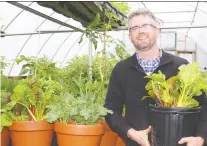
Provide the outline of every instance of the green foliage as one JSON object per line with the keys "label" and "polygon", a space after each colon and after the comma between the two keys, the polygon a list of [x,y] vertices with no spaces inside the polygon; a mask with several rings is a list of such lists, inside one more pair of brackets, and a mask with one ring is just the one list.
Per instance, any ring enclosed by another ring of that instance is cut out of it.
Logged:
{"label": "green foliage", "polygon": [[81,97],[82,95],[79,97],[74,98],[74,96],[68,93],[64,93],[64,94],[60,96],[55,104],[48,105],[47,107],[49,111],[47,115],[46,114],[46,119],[50,122],[55,122],[57,121],[63,123],[68,123],[72,121],[75,121],[76,124],[87,125],[91,125],[95,124],[100,121],[103,120],[104,116],[108,113],[112,113],[112,111],[108,110],[101,105],[95,102],[93,102],[92,98],[90,98],[87,100],[85,100],[89,97]]}
{"label": "green foliage", "polygon": [[179,71],[177,75],[172,77],[167,80],[166,81],[165,76],[160,70],[158,73],[154,73],[151,75],[144,77],[151,79],[146,85],[145,87],[148,92],[149,96],[144,96],[143,99],[148,98],[148,97],[152,98],[156,101],[158,105],[162,106],[171,107],[181,107],[192,108],[197,106],[200,104],[192,97],[202,95],[202,90],[206,91],[207,89],[207,84],[206,80],[207,78],[200,72],[198,63],[194,62],[194,63],[186,65],[182,65],[179,67]]}
{"label": "green foliage", "polygon": [[117,10],[124,14],[127,14],[129,12],[130,8],[127,2],[120,2],[112,1],[114,2],[110,2]]}
{"label": "green foliage", "polygon": [[11,78],[6,77],[8,76],[0,75],[1,77],[1,90],[5,90],[4,91],[12,93],[14,88],[18,83],[18,79],[16,78],[13,79]]}
{"label": "green foliage", "polygon": [[94,46],[95,50],[97,49],[97,45],[98,43],[97,39],[100,37],[100,33],[97,31],[96,30],[102,23],[100,18],[100,14],[98,12],[95,18],[88,26],[85,31],[82,35],[78,43],[80,43],[78,44],[82,43],[84,35],[88,38],[90,38]]}
{"label": "green foliage", "polygon": [[[74,95],[78,94],[79,90],[78,83],[77,85],[76,81],[84,82],[83,86],[89,79],[90,81],[89,76],[88,68],[89,68],[88,64],[88,60],[89,60],[88,56],[81,56],[73,58],[69,63],[68,61],[68,65],[63,68],[63,74],[64,88],[71,93],[76,94]],[[107,87],[111,73],[112,70],[115,65],[118,61],[118,59],[111,57],[106,60],[105,61],[103,56],[97,56],[99,55],[95,56],[94,57],[92,61],[92,81],[97,83],[97,87],[99,83],[100,85],[98,86],[103,87],[103,91],[105,91]],[[106,69],[104,66],[105,64],[107,67]],[[80,80],[81,77],[81,81]]]}
{"label": "green foliage", "polygon": [[49,122],[53,122],[58,121],[63,123],[67,123],[71,121],[75,121],[75,123],[80,124],[84,124],[88,125],[95,124],[101,120],[103,120],[104,116],[108,113],[111,113],[111,111],[104,108],[103,105],[104,100],[106,93],[106,89],[104,80],[102,81],[96,81],[90,80],[81,76],[84,73],[80,73],[78,78],[72,78],[74,82],[76,88],[69,93],[69,92],[64,93],[57,98],[56,97],[57,101],[52,104],[48,105],[47,107],[49,111],[46,117]]}
{"label": "green foliage", "polygon": [[62,86],[56,81],[50,80],[46,80],[45,78],[33,77],[28,77],[28,78],[21,80],[18,85],[14,88],[14,93],[11,97],[11,101],[14,101],[20,105],[23,111],[25,107],[27,112],[23,112],[21,114],[25,116],[27,116],[29,111],[29,116],[30,120],[43,120],[43,117],[46,113],[46,106],[49,104],[54,102],[54,100],[55,96],[59,95],[62,90]]}
{"label": "green foliage", "polygon": [[[0,99],[1,101],[1,109],[0,114],[1,112],[0,119],[1,123],[0,126],[1,124],[0,130],[2,133],[3,127],[7,127],[12,125],[12,121],[15,119],[21,118],[22,117],[18,117],[14,115],[11,111],[14,107],[16,104],[17,103],[13,101],[11,102],[5,103],[4,98],[2,98]],[[4,96],[5,96],[6,92],[1,92],[1,97]]]}
{"label": "green foliage", "polygon": [[56,67],[56,63],[51,62],[47,57],[37,58],[35,56],[27,57],[22,55],[16,60],[17,64],[20,64],[22,62],[26,63],[24,64],[20,73],[20,75],[30,74],[28,75],[30,76],[34,76],[38,75],[39,77],[44,78],[50,80],[55,80],[61,82],[62,82],[60,77],[62,76],[61,71],[60,69]]}
{"label": "green foliage", "polygon": [[72,58],[69,62],[66,63],[69,64],[62,69],[63,74],[62,79],[63,77],[64,87],[67,91],[73,92],[76,92],[77,87],[73,79],[74,78],[78,79],[80,75],[80,73],[83,78],[89,79],[88,76],[89,76],[88,73],[88,56],[78,56],[80,57],[76,57]]}
{"label": "green foliage", "polygon": [[3,74],[3,71],[9,64],[4,56],[0,56],[0,74]]}

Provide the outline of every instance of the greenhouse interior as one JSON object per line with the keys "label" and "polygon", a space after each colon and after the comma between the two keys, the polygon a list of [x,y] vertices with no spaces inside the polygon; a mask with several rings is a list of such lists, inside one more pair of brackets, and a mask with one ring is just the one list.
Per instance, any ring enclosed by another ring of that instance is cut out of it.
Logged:
{"label": "greenhouse interior", "polygon": [[[113,114],[113,111],[104,107],[105,101],[112,72],[118,62],[125,60],[134,54],[136,50],[129,37],[128,17],[131,12],[141,9],[146,9],[153,13],[160,25],[160,34],[157,39],[157,45],[164,51],[173,55],[186,59],[189,64],[198,63],[198,68],[188,68],[188,72],[200,72],[198,79],[194,79],[191,85],[196,86],[205,79],[203,86],[199,88],[207,92],[207,49],[206,45],[207,39],[207,2],[160,2],[138,1],[129,2],[103,1],[39,1],[35,2],[29,1],[25,2],[11,1],[6,2],[0,2],[0,31],[1,81],[1,145],[4,146],[111,146],[128,146],[126,140],[108,126],[105,117],[108,114]],[[69,124],[82,126],[89,125],[96,125],[100,121],[99,130],[95,130],[91,126],[88,135],[82,134],[88,129],[77,129],[74,127],[63,127]],[[34,122],[37,122],[37,127],[44,129],[35,132]],[[124,105],[122,113],[124,115],[128,108]],[[201,95],[196,90],[194,95]],[[98,136],[93,133],[93,131],[98,131]],[[185,76],[191,77],[190,73]],[[197,80],[197,85],[193,83]],[[31,130],[23,130],[27,128]],[[164,146],[159,144],[156,146]]]}

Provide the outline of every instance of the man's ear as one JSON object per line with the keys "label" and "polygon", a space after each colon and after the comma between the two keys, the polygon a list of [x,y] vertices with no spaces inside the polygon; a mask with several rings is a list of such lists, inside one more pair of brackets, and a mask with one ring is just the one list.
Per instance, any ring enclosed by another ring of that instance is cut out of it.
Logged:
{"label": "man's ear", "polygon": [[157,37],[159,37],[161,32],[160,28],[156,28],[156,33]]}

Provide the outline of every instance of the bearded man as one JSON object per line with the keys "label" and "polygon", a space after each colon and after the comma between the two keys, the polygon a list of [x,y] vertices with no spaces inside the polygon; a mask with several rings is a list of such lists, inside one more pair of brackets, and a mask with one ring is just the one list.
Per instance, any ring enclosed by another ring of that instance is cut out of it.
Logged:
{"label": "bearded man", "polygon": [[[134,54],[130,57],[118,63],[114,68],[112,72],[108,89],[107,95],[105,101],[105,107],[112,110],[114,114],[108,114],[105,119],[112,130],[119,134],[123,138],[126,140],[127,146],[150,146],[149,134],[151,131],[151,127],[149,124],[149,111],[148,107],[149,105],[150,99],[142,100],[142,97],[148,95],[147,91],[145,90],[145,86],[148,81],[144,76],[156,73],[160,70],[164,73],[167,79],[173,76],[177,75],[179,66],[183,64],[187,64],[189,62],[184,59],[177,56],[172,55],[164,51],[158,47],[157,43],[157,39],[160,33],[159,24],[156,18],[150,11],[141,9],[141,10],[131,13],[128,18],[129,37],[134,46],[136,50]],[[187,146],[203,146],[205,141],[207,138],[207,121],[201,121],[198,129],[195,136],[182,138],[179,142],[179,144],[184,144],[185,142]],[[202,111],[201,115],[206,117],[202,119],[207,119],[207,101],[206,97],[202,97],[204,102],[202,105]],[[126,111],[124,119],[122,113],[123,105],[125,105]]]}

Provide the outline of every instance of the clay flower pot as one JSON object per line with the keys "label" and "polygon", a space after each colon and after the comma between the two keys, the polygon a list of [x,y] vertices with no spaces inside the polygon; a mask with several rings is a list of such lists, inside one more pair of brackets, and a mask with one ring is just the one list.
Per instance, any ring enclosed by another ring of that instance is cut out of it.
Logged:
{"label": "clay flower pot", "polygon": [[116,144],[116,146],[126,146],[126,142],[120,137],[119,136]]}
{"label": "clay flower pot", "polygon": [[1,140],[0,144],[1,142],[1,146],[8,146],[9,144],[10,139],[9,135],[9,131],[7,127],[4,127],[1,133],[1,137],[0,142]]}
{"label": "clay flower pot", "polygon": [[103,123],[99,123],[95,125],[83,125],[69,124],[65,124],[57,122],[57,123],[54,124],[54,129],[56,133],[58,146],[99,146],[103,133],[104,135],[105,130],[105,126]]}
{"label": "clay flower pot", "polygon": [[12,141],[12,146],[51,146],[52,142],[52,138],[54,133],[53,124],[50,124],[46,121],[14,121],[12,125],[9,127],[11,139]]}
{"label": "clay flower pot", "polygon": [[102,137],[100,146],[115,146],[117,142],[118,136],[115,132],[113,132],[105,121],[104,122],[106,126],[106,129],[104,135]]}

